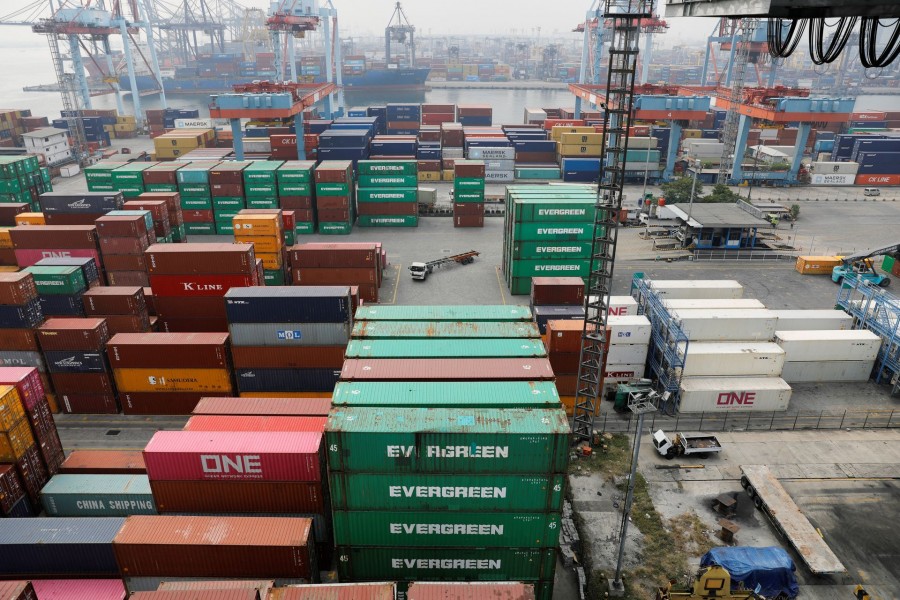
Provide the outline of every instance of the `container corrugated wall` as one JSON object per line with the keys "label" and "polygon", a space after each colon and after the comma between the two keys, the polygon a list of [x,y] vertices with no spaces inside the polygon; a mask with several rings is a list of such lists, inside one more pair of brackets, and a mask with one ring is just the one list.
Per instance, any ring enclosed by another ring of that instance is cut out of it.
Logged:
{"label": "container corrugated wall", "polygon": [[118,577],[118,568],[113,550],[113,540],[125,520],[119,517],[103,518],[56,518],[0,519],[0,577],[29,578],[103,576]]}

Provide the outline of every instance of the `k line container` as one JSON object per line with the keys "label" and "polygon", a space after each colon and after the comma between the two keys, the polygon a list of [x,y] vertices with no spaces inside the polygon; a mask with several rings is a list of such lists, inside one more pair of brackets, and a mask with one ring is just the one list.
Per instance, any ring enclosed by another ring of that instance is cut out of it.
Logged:
{"label": "k line container", "polygon": [[248,398],[211,397],[201,399],[193,410],[192,415],[262,415],[285,416],[327,416],[330,410],[331,402],[330,398]]}
{"label": "k line container", "polygon": [[[682,373],[683,377],[706,376],[732,377],[737,376],[755,376],[776,377],[780,376],[785,362],[785,352],[777,344],[769,342],[689,342],[685,363]],[[683,345],[679,352],[684,353]]]}
{"label": "k line container", "polygon": [[240,346],[266,346],[270,347],[285,346],[315,346],[319,345],[328,346],[345,344],[350,337],[351,328],[349,322],[331,323],[298,323],[294,322],[276,323],[267,322],[263,323],[232,323],[229,328],[231,332],[232,344]]}
{"label": "k line container", "polygon": [[743,294],[743,286],[735,280],[648,280],[649,287],[663,299],[728,299],[741,298]]}
{"label": "k line container", "polygon": [[514,513],[428,512],[336,511],[332,514],[335,537],[337,544],[351,546],[379,546],[409,548],[416,547],[480,547],[557,547],[559,543],[560,513]]}
{"label": "k line container", "polygon": [[669,311],[672,317],[680,321],[682,328],[691,341],[768,341],[774,337],[777,323],[777,318],[773,312],[765,309],[745,309],[741,310],[719,309],[681,309]]}
{"label": "k line container", "polygon": [[168,481],[176,480],[293,481],[320,481],[324,467],[321,456],[322,434],[313,432],[303,433],[158,431],[144,449],[144,458],[150,479]]}
{"label": "k line container", "polygon": [[354,324],[351,337],[361,339],[429,339],[452,338],[540,338],[540,333],[536,324],[532,322],[485,322],[481,323],[467,322],[400,321],[388,322],[359,321]]}
{"label": "k line container", "polygon": [[473,340],[352,340],[347,344],[346,358],[466,358],[486,357],[490,358],[509,357],[545,357],[547,353],[541,341],[528,339],[477,339]]}
{"label": "k line container", "polygon": [[777,326],[777,331],[818,330],[847,330],[852,328],[853,317],[841,310],[772,310],[778,319]]}
{"label": "k line container", "polygon": [[766,309],[765,305],[760,300],[752,299],[739,298],[733,299],[729,298],[723,299],[670,299],[666,298],[663,301],[664,306],[670,310],[691,309]]}
{"label": "k line container", "polygon": [[331,401],[335,407],[352,406],[367,407],[484,408],[559,408],[559,396],[553,382],[530,381],[526,382],[339,382],[335,388]]}
{"label": "k line container", "polygon": [[56,474],[42,490],[42,502],[47,516],[74,517],[92,517],[128,516],[135,514],[157,514],[147,475],[98,475]]}
{"label": "k line container", "polygon": [[327,460],[332,471],[366,472],[439,473],[550,473],[561,472],[567,462],[566,439],[570,429],[562,410],[476,409],[343,408],[332,411],[326,430]]}
{"label": "k line container", "polygon": [[818,330],[814,331],[776,331],[774,340],[785,352],[785,362],[836,361],[872,361],[877,357],[882,341],[878,335],[868,330]]}
{"label": "k line container", "polygon": [[782,411],[787,410],[792,391],[790,386],[780,377],[689,377],[682,379],[679,412],[684,413],[705,412],[752,411]]}
{"label": "k line container", "polygon": [[871,377],[875,362],[869,359],[864,361],[824,361],[802,362],[789,362],[785,363],[781,376],[788,384],[800,383],[851,382],[867,382]]}
{"label": "k line container", "polygon": [[528,322],[532,320],[532,314],[530,308],[523,306],[454,306],[382,306],[364,306],[357,309],[355,317],[355,321],[415,321],[448,322],[469,322],[488,321],[493,322],[516,321],[523,321]]}
{"label": "k line container", "polygon": [[313,520],[303,518],[252,517],[134,516],[127,519],[116,536],[113,544],[121,575],[125,577],[201,577],[276,579],[293,578],[317,579],[317,565],[311,532]]}
{"label": "k line container", "polygon": [[552,380],[554,376],[549,361],[545,358],[487,358],[471,359],[457,358],[455,359],[423,359],[412,361],[401,359],[347,359],[344,363],[340,376],[342,381],[479,381]]}

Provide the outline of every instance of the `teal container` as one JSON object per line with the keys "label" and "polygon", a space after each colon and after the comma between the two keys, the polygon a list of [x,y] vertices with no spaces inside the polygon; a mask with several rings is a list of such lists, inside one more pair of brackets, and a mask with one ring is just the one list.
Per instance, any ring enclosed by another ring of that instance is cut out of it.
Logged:
{"label": "teal container", "polygon": [[426,306],[404,305],[381,305],[377,306],[362,306],[357,309],[354,317],[356,321],[408,321],[495,322],[512,321],[531,322],[533,318],[532,311],[528,306],[512,305],[440,305]]}
{"label": "teal container", "polygon": [[317,183],[315,187],[317,196],[323,196],[330,197],[334,196],[339,197],[346,197],[350,195],[351,191],[351,184],[347,183]]}
{"label": "teal container", "polygon": [[243,176],[246,194],[251,195],[247,188],[263,186],[274,187],[277,181],[277,171],[284,163],[284,161],[253,161],[243,170]]}
{"label": "teal container", "polygon": [[172,240],[177,243],[185,241],[187,233],[186,232],[185,224],[182,223],[176,227],[172,227]]}
{"label": "teal container", "polygon": [[385,215],[381,216],[373,215],[360,215],[358,218],[358,224],[362,227],[418,227],[418,215]]}
{"label": "teal container", "polygon": [[571,432],[565,412],[561,409],[536,410],[516,409],[457,409],[344,407],[330,411],[326,427],[326,451],[329,468],[332,472],[417,473],[564,473],[568,464],[569,436]]}
{"label": "teal container", "polygon": [[186,235],[216,235],[216,228],[215,223],[211,222],[207,223],[185,223]]}
{"label": "teal container", "polygon": [[416,174],[410,175],[360,175],[358,179],[358,186],[367,188],[396,187],[404,188],[417,187],[418,183],[418,178]]}
{"label": "teal container", "polygon": [[346,235],[352,233],[352,223],[346,222],[319,222],[319,233],[326,235]]}
{"label": "teal container", "polygon": [[386,187],[376,188],[363,188],[361,187],[357,189],[357,202],[407,202],[414,203],[418,201],[418,189],[414,187],[410,188],[390,188]]}
{"label": "teal container", "polygon": [[417,161],[407,160],[360,160],[357,164],[357,169],[360,175],[367,176],[413,176],[418,174],[418,165]]}
{"label": "teal container", "polygon": [[583,241],[561,242],[543,242],[521,241],[513,244],[511,255],[513,259],[535,259],[539,260],[556,259],[588,258],[591,254],[592,248],[592,242]]}
{"label": "teal container", "polygon": [[187,210],[212,210],[212,198],[208,196],[186,196],[182,195],[180,198],[180,204],[182,209]]}
{"label": "teal container", "polygon": [[[336,384],[332,397],[333,407],[356,406],[367,407],[484,408],[560,408],[560,399],[555,384],[551,382],[536,381],[532,382],[513,381],[509,382],[340,382]],[[390,341],[386,340],[375,340],[368,343]],[[414,342],[418,340],[406,340],[400,343]],[[358,342],[352,339],[351,344]]]}
{"label": "teal container", "polygon": [[515,223],[513,227],[513,239],[521,241],[591,241],[593,237],[594,223],[563,223],[541,222],[539,223]]}
{"label": "teal container", "polygon": [[306,235],[315,233],[316,226],[314,222],[296,222],[294,231],[296,235]]}
{"label": "teal container", "polygon": [[504,511],[515,512],[554,512],[562,509],[566,486],[565,474],[516,475],[504,474],[475,475],[471,474],[401,474],[347,473],[332,472],[329,477],[332,506],[334,510],[401,511],[465,511],[491,513]]}
{"label": "teal container", "polygon": [[187,165],[178,170],[176,174],[176,179],[180,187],[184,184],[209,184],[209,171],[218,165],[220,161],[192,161]]}
{"label": "teal container", "polygon": [[536,324],[532,322],[480,322],[476,323],[466,322],[402,321],[392,322],[358,322],[354,324],[351,337],[358,339],[426,339],[459,338],[541,338]]}
{"label": "teal container", "polygon": [[286,246],[291,246],[295,244],[296,236],[296,232],[293,230],[284,230],[284,242]]}
{"label": "teal container", "polygon": [[76,266],[30,266],[24,270],[32,274],[39,295],[75,295],[86,290],[87,286],[82,269]]}
{"label": "teal container", "polygon": [[283,270],[264,270],[264,280],[266,286],[281,286],[285,285],[285,274]]}
{"label": "teal container", "polygon": [[559,513],[510,513],[502,512],[488,513],[440,511],[436,512],[333,511],[334,538],[336,545],[396,547],[404,548],[423,547],[505,548],[516,547],[554,548],[558,546],[561,518]]}
{"label": "teal container", "polygon": [[315,161],[286,161],[277,169],[276,174],[279,185],[288,182],[311,182],[313,179],[313,170],[316,164]]}
{"label": "teal container", "polygon": [[59,517],[104,517],[142,515],[155,515],[157,512],[147,475],[126,475],[56,474],[44,487],[41,492],[42,503],[48,516]]}
{"label": "teal container", "polygon": [[520,339],[490,339],[399,340],[350,340],[345,353],[345,358],[476,358],[547,357],[546,349],[540,340]]}
{"label": "teal container", "polygon": [[141,210],[114,210],[107,213],[107,216],[139,216],[143,217],[145,227],[149,231],[153,231],[154,225],[151,211]]}
{"label": "teal container", "polygon": [[561,174],[560,169],[556,168],[538,167],[519,167],[515,169],[515,179],[532,180],[557,180],[561,179]]}

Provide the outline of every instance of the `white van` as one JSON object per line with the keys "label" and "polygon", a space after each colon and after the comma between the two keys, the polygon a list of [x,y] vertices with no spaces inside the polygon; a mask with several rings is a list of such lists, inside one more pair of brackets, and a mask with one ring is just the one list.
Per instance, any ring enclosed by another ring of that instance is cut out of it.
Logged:
{"label": "white van", "polygon": [[864,196],[880,196],[880,190],[881,189],[877,188],[868,187],[864,189]]}

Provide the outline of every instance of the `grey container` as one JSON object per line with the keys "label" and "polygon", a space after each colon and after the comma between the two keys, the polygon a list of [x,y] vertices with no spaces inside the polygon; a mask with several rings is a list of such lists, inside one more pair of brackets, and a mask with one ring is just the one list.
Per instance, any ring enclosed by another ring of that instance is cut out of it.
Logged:
{"label": "grey container", "polygon": [[229,326],[232,345],[237,346],[267,346],[271,347],[288,346],[324,346],[345,345],[350,338],[351,327],[350,323],[234,323]]}
{"label": "grey container", "polygon": [[46,372],[46,368],[44,360],[40,352],[22,351],[8,351],[4,350],[0,352],[0,367],[32,367],[37,369],[42,373]]}
{"label": "grey container", "polygon": [[147,475],[56,474],[41,492],[43,506],[48,516],[72,517],[107,516],[156,515],[157,511]]}
{"label": "grey container", "polygon": [[56,518],[0,519],[0,578],[41,578],[102,577],[119,578],[119,571],[113,549],[113,541],[126,519],[120,517],[101,518]]}

